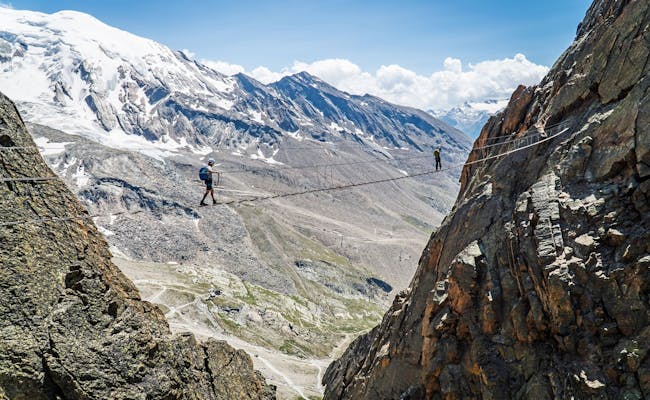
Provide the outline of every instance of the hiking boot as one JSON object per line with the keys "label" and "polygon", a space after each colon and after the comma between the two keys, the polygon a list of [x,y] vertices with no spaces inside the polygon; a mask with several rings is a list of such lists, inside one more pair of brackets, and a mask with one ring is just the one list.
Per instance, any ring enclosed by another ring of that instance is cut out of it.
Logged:
{"label": "hiking boot", "polygon": [[217,201],[215,200],[213,200],[213,205],[217,205]]}
{"label": "hiking boot", "polygon": [[206,203],[202,201],[200,204],[200,206],[207,206],[207,204]]}

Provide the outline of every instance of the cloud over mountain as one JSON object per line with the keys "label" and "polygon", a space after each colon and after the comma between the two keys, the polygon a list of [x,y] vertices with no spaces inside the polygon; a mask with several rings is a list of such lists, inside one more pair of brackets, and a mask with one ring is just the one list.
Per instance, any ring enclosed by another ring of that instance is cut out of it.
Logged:
{"label": "cloud over mountain", "polygon": [[244,72],[264,83],[274,82],[285,76],[304,71],[314,75],[342,90],[355,94],[372,94],[396,103],[426,109],[447,109],[466,103],[506,98],[520,84],[529,85],[536,84],[548,71],[548,67],[531,62],[522,54],[517,54],[512,58],[484,61],[474,64],[464,65],[460,59],[449,57],[445,59],[441,69],[428,76],[422,75],[396,64],[383,65],[374,72],[364,71],[361,67],[349,60],[336,58],[319,60],[310,63],[298,61],[279,71],[273,71],[263,65],[247,72],[243,66],[222,61],[202,61],[207,65],[226,74]]}

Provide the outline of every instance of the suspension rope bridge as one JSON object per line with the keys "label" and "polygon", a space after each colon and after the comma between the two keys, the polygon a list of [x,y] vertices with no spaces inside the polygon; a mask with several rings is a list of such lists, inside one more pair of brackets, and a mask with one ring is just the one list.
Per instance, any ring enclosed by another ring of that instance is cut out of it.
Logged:
{"label": "suspension rope bridge", "polygon": [[[549,136],[543,136],[546,134],[538,132],[533,135],[539,139],[533,142],[527,141],[511,141],[500,144],[525,143],[519,147],[515,147],[501,153],[477,159],[469,162],[457,163],[443,169],[437,170],[432,170],[395,177],[381,179],[377,180],[353,183],[322,188],[316,188],[293,192],[274,194],[246,199],[233,200],[225,202],[218,202],[217,205],[237,205],[297,196],[325,192],[355,188],[370,185],[397,181],[435,174],[441,172],[450,170],[461,167],[469,166],[496,159],[533,147],[539,144],[547,142],[569,131],[567,127]],[[142,213],[146,210],[138,210],[134,211],[124,211],[105,214],[81,215],[62,217],[47,217],[1,222],[0,226],[12,226],[29,223],[54,222],[60,222],[91,219],[103,217],[113,217],[123,215],[133,215]],[[36,177],[34,178],[8,178],[0,182],[21,181],[33,181],[37,182],[47,180],[54,180],[58,177],[50,177],[40,178]],[[557,127],[563,124],[557,124],[552,127]],[[523,139],[524,135],[516,139]],[[175,208],[179,204],[174,204]]]}
{"label": "suspension rope bridge", "polygon": [[38,182],[55,180],[60,179],[57,177],[22,177],[18,178],[4,178],[0,179],[0,182]]}
{"label": "suspension rope bridge", "polygon": [[370,181],[335,186],[324,188],[318,188],[305,190],[301,191],[263,196],[247,199],[234,200],[217,204],[222,204],[226,205],[237,204],[295,196],[321,192],[338,190],[389,182],[429,175],[454,169],[460,167],[468,166],[503,157],[553,139],[567,131],[568,128],[557,133],[539,140],[533,143],[528,143],[520,147],[495,155],[490,156],[469,162],[457,163],[447,168],[436,170],[432,170],[401,176]]}
{"label": "suspension rope bridge", "polygon": [[[409,161],[415,159],[421,159],[432,158],[435,156],[431,154],[427,155],[415,156],[404,158],[378,159],[379,160],[349,162],[316,164],[300,166],[290,166],[273,168],[273,170],[297,170],[324,167],[343,166],[382,163],[389,163],[397,161]],[[540,138],[544,134],[541,132],[537,132],[532,134],[528,134],[501,142],[482,146],[474,147],[469,152],[479,152],[496,147],[508,145],[515,143],[515,147],[522,142],[527,144],[532,143],[534,138]],[[243,173],[262,171],[267,171],[270,169],[260,168],[255,169],[238,170],[228,171],[223,171],[224,174]],[[490,138],[487,139],[501,139],[505,137],[511,137],[513,133]],[[546,127],[546,129],[552,129],[561,125],[564,123],[559,123]]]}
{"label": "suspension rope bridge", "polygon": [[[397,158],[382,159],[361,161],[355,161],[335,163],[326,163],[296,166],[280,166],[272,168],[256,168],[229,170],[220,171],[221,174],[242,174],[258,172],[289,170],[300,170],[331,167],[385,163],[389,164],[400,161],[410,161],[414,159],[424,159],[433,158],[434,154],[426,155]],[[483,156],[487,153],[484,151],[496,147],[503,146],[523,142],[527,144],[534,141],[531,139],[542,137],[543,133],[537,132],[531,135],[527,134],[522,136],[501,142],[482,146],[474,147],[470,150],[470,154],[474,152],[479,152]],[[33,178],[26,177],[22,178],[14,178],[0,179],[0,182],[21,181],[36,181],[58,179],[57,177],[45,177]],[[22,150],[33,149],[43,149],[42,147],[34,146],[18,146],[14,147],[0,147],[0,151]],[[494,137],[486,139],[501,139],[507,137],[511,137],[513,133]],[[563,124],[557,123],[544,128],[547,129],[552,129]],[[108,177],[87,178],[93,180],[100,180],[110,178]],[[60,147],[60,149],[65,149],[65,147]],[[46,149],[51,149],[51,146]]]}

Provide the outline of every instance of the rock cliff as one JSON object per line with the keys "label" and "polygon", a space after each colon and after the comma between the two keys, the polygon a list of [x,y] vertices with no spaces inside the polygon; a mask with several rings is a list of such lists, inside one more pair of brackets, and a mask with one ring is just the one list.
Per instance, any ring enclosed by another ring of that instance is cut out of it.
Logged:
{"label": "rock cliff", "polygon": [[[40,218],[58,218],[87,214],[61,180],[37,182],[2,181],[0,192],[0,399],[270,399],[275,397],[274,390],[253,367],[249,356],[223,342],[213,341],[198,343],[191,334],[173,336],[161,311],[149,303],[142,301],[136,288],[111,262],[107,244],[90,220],[52,221],[2,226],[3,223]],[[35,149],[8,149],[12,147],[35,146],[15,108],[4,95],[0,95],[0,167],[2,179],[54,176]]]}
{"label": "rock cliff", "polygon": [[[380,326],[353,342],[344,355],[330,366],[322,380],[327,385],[325,399],[507,399],[561,399],[650,398],[650,300],[650,68],[650,2],[646,0],[595,0],[578,30],[576,39],[538,86],[516,89],[506,110],[489,120],[477,140],[461,179],[461,190],[454,209],[428,243],[409,289],[397,296]],[[511,150],[519,150],[500,157],[490,157]]]}

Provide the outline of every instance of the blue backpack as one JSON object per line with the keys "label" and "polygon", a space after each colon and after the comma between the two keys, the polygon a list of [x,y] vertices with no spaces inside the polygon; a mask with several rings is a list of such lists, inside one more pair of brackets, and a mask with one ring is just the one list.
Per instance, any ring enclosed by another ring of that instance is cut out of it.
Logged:
{"label": "blue backpack", "polygon": [[203,181],[208,180],[210,179],[210,175],[208,171],[208,168],[204,166],[199,171],[199,179]]}

